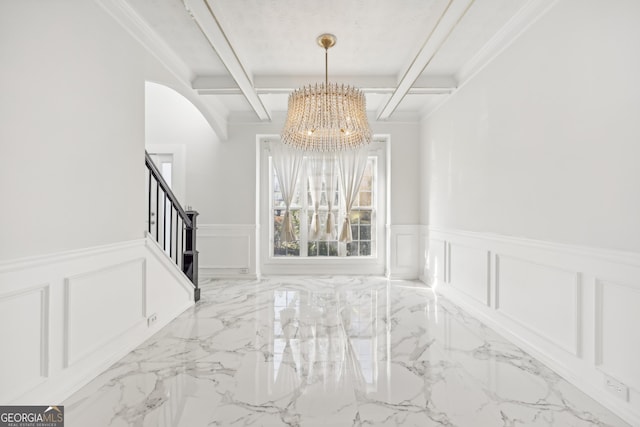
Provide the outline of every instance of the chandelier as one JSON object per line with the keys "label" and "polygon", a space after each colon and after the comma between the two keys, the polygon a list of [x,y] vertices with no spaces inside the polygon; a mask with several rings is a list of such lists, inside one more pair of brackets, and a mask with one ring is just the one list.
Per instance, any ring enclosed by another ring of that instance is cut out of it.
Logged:
{"label": "chandelier", "polygon": [[364,94],[357,88],[328,82],[328,49],[336,44],[336,37],[331,34],[321,34],[317,40],[318,44],[325,49],[325,82],[300,88],[291,93],[288,100],[288,112],[281,140],[286,144],[294,148],[307,151],[317,151],[324,152],[354,149],[371,142],[372,135],[366,113],[366,102]]}

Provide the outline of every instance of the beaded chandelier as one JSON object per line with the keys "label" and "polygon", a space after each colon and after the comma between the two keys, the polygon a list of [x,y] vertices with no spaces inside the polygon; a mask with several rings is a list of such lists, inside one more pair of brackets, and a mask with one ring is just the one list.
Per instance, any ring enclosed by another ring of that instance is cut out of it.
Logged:
{"label": "beaded chandelier", "polygon": [[366,114],[366,102],[364,94],[358,89],[350,86],[340,85],[328,82],[328,49],[336,44],[336,37],[331,34],[323,34],[317,38],[318,44],[325,49],[325,82],[300,88],[291,93],[288,100],[288,112],[281,140],[286,144],[294,148],[307,151],[317,151],[324,152],[354,149],[371,142],[372,134]]}

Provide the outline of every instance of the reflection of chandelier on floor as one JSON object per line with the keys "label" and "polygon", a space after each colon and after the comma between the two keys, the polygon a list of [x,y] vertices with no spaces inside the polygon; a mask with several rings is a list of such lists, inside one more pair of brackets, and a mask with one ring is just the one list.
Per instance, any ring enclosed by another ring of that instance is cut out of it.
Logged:
{"label": "reflection of chandelier on floor", "polygon": [[366,102],[364,94],[357,88],[328,82],[328,49],[336,44],[336,37],[331,34],[323,34],[317,38],[318,44],[325,49],[325,82],[320,84],[305,86],[290,94],[288,102],[288,112],[281,140],[286,144],[294,148],[307,151],[339,151],[358,148],[371,142],[372,135],[366,113]]}

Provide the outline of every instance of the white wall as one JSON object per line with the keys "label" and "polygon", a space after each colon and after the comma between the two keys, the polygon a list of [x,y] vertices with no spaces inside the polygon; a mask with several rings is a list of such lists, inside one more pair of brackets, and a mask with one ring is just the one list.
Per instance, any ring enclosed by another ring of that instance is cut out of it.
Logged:
{"label": "white wall", "polygon": [[[194,198],[194,194],[187,194],[187,181],[194,183],[200,182],[202,173],[208,169],[200,170],[187,166],[187,158],[188,152],[193,156],[198,154],[198,147],[204,147],[213,146],[219,139],[199,110],[185,97],[170,87],[152,82],[145,82],[145,149],[151,153],[169,153],[173,155],[173,166],[172,189],[184,209],[188,204],[197,210],[201,209],[196,203],[190,202],[189,196]],[[200,187],[192,185],[192,190]]]}
{"label": "white wall", "polygon": [[420,125],[418,121],[409,119],[403,121],[371,122],[373,134],[385,134],[390,136],[390,225],[414,225],[419,224],[419,207],[420,199],[417,190],[420,175],[419,170],[420,166],[418,154],[420,143]]}
{"label": "white wall", "polygon": [[[198,240],[202,276],[219,275],[256,274],[256,180],[257,176],[256,161],[257,151],[256,136],[279,134],[284,122],[284,113],[274,113],[272,122],[256,122],[255,118],[235,117],[228,124],[228,140],[221,140],[215,137],[202,116],[188,101],[170,89],[152,84],[147,89],[147,143],[157,149],[178,150],[173,145],[180,144],[184,147],[186,160],[186,196],[182,200],[200,213]],[[418,277],[418,239],[407,238],[407,233],[414,233],[419,227],[419,201],[415,189],[418,178],[419,121],[410,120],[402,122],[373,122],[372,126],[374,133],[390,135],[391,143],[390,220],[392,247],[402,255],[389,258],[394,264],[391,269],[399,277]]]}
{"label": "white wall", "polygon": [[639,190],[640,123],[635,117],[640,109],[640,88],[635,81],[640,73],[640,25],[640,3],[633,1],[564,0],[559,2],[422,124],[421,159],[429,164],[422,174],[421,220],[430,223],[423,231],[421,246],[427,249],[425,280],[437,284],[440,291],[519,344],[634,425],[640,425],[640,377],[636,361],[640,359],[640,340],[633,326],[640,323],[640,194]]}
{"label": "white wall", "polygon": [[92,1],[63,0],[0,2],[0,184],[2,199],[0,213],[0,343],[0,404],[35,404],[60,402],[193,304],[193,287],[184,276],[166,257],[155,243],[144,237],[145,221],[144,112],[145,76],[159,65],[114,19]]}
{"label": "white wall", "polygon": [[526,237],[543,240],[629,251],[640,251],[640,169],[636,165],[640,154],[640,121],[636,118],[640,107],[640,85],[636,84],[640,71],[640,57],[637,53],[640,42],[640,3],[632,0],[617,0],[611,2],[566,0],[560,2],[426,121],[423,127],[423,140],[430,145],[430,175],[429,222],[432,226]]}
{"label": "white wall", "polygon": [[116,23],[93,2],[65,0],[53,2],[29,1],[0,3],[0,138],[0,180],[3,199],[0,214],[0,260],[113,243],[142,237],[144,214],[144,186],[134,184],[144,182],[144,168],[140,168],[144,151],[144,52]]}

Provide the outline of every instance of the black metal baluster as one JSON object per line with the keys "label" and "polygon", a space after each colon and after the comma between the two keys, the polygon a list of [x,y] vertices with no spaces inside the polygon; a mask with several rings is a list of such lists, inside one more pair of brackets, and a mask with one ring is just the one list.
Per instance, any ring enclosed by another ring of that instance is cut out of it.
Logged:
{"label": "black metal baluster", "polygon": [[163,217],[163,243],[162,247],[166,252],[166,215],[167,195],[166,191],[163,191],[164,195]]}
{"label": "black metal baluster", "polygon": [[173,228],[173,212],[174,208],[172,203],[170,210],[170,216],[169,235],[169,256],[172,260],[172,242],[173,236],[172,232]]}
{"label": "black metal baluster", "polygon": [[156,230],[156,234],[155,239],[159,244],[159,224],[160,220],[159,213],[159,188],[160,186],[158,181],[156,178]]}
{"label": "black metal baluster", "polygon": [[151,234],[151,230],[152,224],[151,219],[152,217],[151,204],[152,183],[151,185],[152,178],[152,174],[150,170],[148,170],[148,230],[149,234]]}
{"label": "black metal baluster", "polygon": [[178,243],[178,233],[179,217],[177,209],[176,210],[175,230],[173,238],[174,237],[175,238],[174,243],[175,247],[174,248],[175,261],[176,265],[179,265],[178,258],[179,260]]}
{"label": "black metal baluster", "polygon": [[185,223],[183,218],[182,222],[181,233],[182,240],[181,238],[181,267],[183,270],[184,272],[184,255],[185,251],[184,247],[185,231]]}

